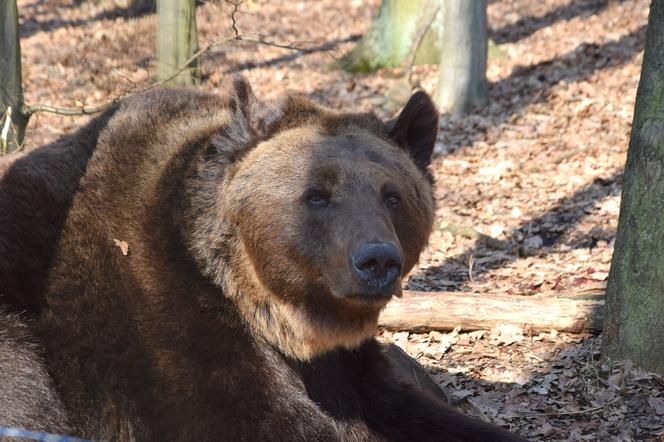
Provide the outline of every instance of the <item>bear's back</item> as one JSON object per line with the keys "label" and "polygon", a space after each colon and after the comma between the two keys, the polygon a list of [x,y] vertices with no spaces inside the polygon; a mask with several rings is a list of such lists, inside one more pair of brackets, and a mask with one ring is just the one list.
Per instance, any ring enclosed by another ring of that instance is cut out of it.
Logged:
{"label": "bear's back", "polygon": [[0,170],[0,303],[11,310],[37,313],[40,309],[45,287],[46,276],[53,259],[58,239],[80,181],[96,145],[98,135],[116,110],[114,106],[74,134],[28,153],[3,159]]}
{"label": "bear's back", "polygon": [[[108,226],[94,225],[90,223],[132,223],[134,206],[144,204],[149,195],[148,187],[157,188],[160,174],[179,157],[187,154],[177,151],[204,141],[229,122],[228,100],[218,96],[177,89],[163,89],[138,95],[110,108],[74,134],[30,152],[3,160],[0,166],[0,302],[12,311],[26,311],[37,316],[41,311],[47,276],[56,261],[57,249],[85,240],[84,236],[95,230],[109,230]],[[75,218],[84,219],[86,226],[77,225],[75,231],[66,227]]]}

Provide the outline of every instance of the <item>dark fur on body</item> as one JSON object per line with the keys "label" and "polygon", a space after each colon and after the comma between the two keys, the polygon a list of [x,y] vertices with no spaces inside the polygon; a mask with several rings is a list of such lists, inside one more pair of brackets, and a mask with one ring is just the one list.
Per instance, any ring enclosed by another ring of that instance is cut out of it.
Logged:
{"label": "dark fur on body", "polygon": [[[75,435],[104,440],[307,440],[519,440],[507,431],[471,419],[394,378],[387,359],[371,336],[383,302],[354,296],[361,288],[346,276],[347,254],[358,240],[395,240],[405,260],[404,274],[415,264],[432,226],[433,204],[426,172],[438,118],[427,96],[415,96],[400,118],[387,125],[370,115],[336,114],[294,97],[268,107],[256,101],[247,84],[239,80],[225,97],[167,89],[136,96],[111,109],[70,138],[25,155],[8,167],[0,181],[0,301],[17,310],[27,310],[34,320],[33,331],[44,347],[46,364],[66,409]],[[311,184],[331,190],[329,212],[307,209],[300,194]],[[379,197],[391,185],[401,196],[401,210],[386,210]],[[130,252],[125,256],[113,240],[126,241]]]}
{"label": "dark fur on body", "polygon": [[54,388],[53,383],[44,366],[39,349],[30,335],[27,326],[18,316],[0,311],[0,425],[65,434],[69,431],[64,408]]}

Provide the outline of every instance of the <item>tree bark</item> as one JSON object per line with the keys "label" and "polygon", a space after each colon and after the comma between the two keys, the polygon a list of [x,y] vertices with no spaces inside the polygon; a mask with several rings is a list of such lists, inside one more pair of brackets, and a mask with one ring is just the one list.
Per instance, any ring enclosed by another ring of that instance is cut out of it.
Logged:
{"label": "tree bark", "polygon": [[0,124],[0,134],[4,133],[4,117],[11,107],[11,123],[6,134],[7,138],[0,141],[0,148],[5,153],[16,150],[22,145],[28,118],[22,113],[23,101],[22,76],[21,69],[21,57],[17,6],[15,0],[2,0],[0,4]]}
{"label": "tree bark", "polygon": [[183,86],[195,84],[200,77],[198,60],[189,63],[188,68],[174,76],[177,71],[187,65],[187,63],[198,50],[198,42],[196,22],[196,9],[195,0],[158,0],[157,7],[158,16],[157,33],[157,80]]}
{"label": "tree bark", "polygon": [[467,331],[489,329],[501,324],[510,324],[527,327],[534,331],[549,331],[553,329],[560,331],[575,333],[600,331],[605,312],[603,297],[592,297],[588,299],[581,296],[560,297],[546,296],[479,295],[470,293],[448,292],[422,292],[404,291],[404,298],[392,300],[379,317],[379,326],[392,330],[407,330],[415,332],[427,332],[433,330],[451,330],[458,326]]}
{"label": "tree bark", "polygon": [[641,75],[636,100],[633,123],[624,176],[624,182],[617,235],[607,290],[607,316],[604,329],[604,354],[615,359],[630,359],[642,368],[664,374],[664,211],[662,202],[664,197],[664,0],[652,0]]}
{"label": "tree bark", "polygon": [[476,107],[485,106],[488,102],[488,87],[486,79],[487,51],[488,43],[487,0],[446,0],[443,27],[441,60],[439,70],[439,78],[436,96],[436,101],[443,112],[465,113]]}
{"label": "tree bark", "polygon": [[[440,57],[440,37],[442,33],[443,0],[382,0],[379,13],[370,30],[353,49],[340,60],[340,64],[344,69],[355,72],[371,72],[384,67],[398,67],[403,65],[412,49],[414,41],[418,33],[418,27],[423,23],[432,23],[430,27],[418,48],[414,60],[416,64],[437,64]],[[433,22],[426,16],[437,14],[436,18]]]}

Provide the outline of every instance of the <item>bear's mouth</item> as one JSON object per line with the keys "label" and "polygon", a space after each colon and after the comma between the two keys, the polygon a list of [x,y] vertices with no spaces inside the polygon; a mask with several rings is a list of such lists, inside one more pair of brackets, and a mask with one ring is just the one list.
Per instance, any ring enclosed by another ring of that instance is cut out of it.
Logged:
{"label": "bear's mouth", "polygon": [[354,302],[361,303],[365,305],[370,304],[385,304],[390,301],[394,297],[401,298],[403,295],[400,281],[390,290],[373,290],[356,293],[346,296],[346,298]]}

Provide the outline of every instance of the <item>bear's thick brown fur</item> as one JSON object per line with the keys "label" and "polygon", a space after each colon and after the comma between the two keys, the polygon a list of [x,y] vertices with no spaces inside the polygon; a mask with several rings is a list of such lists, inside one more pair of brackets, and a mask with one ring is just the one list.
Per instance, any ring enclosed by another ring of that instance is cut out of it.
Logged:
{"label": "bear's thick brown fur", "polygon": [[434,214],[428,166],[437,130],[437,113],[427,95],[416,92],[397,119],[386,124],[370,114],[339,114],[292,96],[270,106],[257,101],[244,81],[236,80],[228,95],[218,96],[183,90],[159,90],[135,96],[106,111],[74,135],[15,159],[0,180],[0,303],[25,316],[44,351],[45,364],[66,409],[72,434],[99,440],[317,441],[322,440],[518,440],[507,431],[473,420],[395,378],[385,355],[372,337],[380,310],[400,289],[401,278],[414,266],[430,232]]}
{"label": "bear's thick brown fur", "polygon": [[0,310],[0,425],[12,427],[28,428],[35,430],[66,434],[69,430],[65,411],[39,354],[39,349],[30,334],[26,325],[15,315],[6,313]]}

